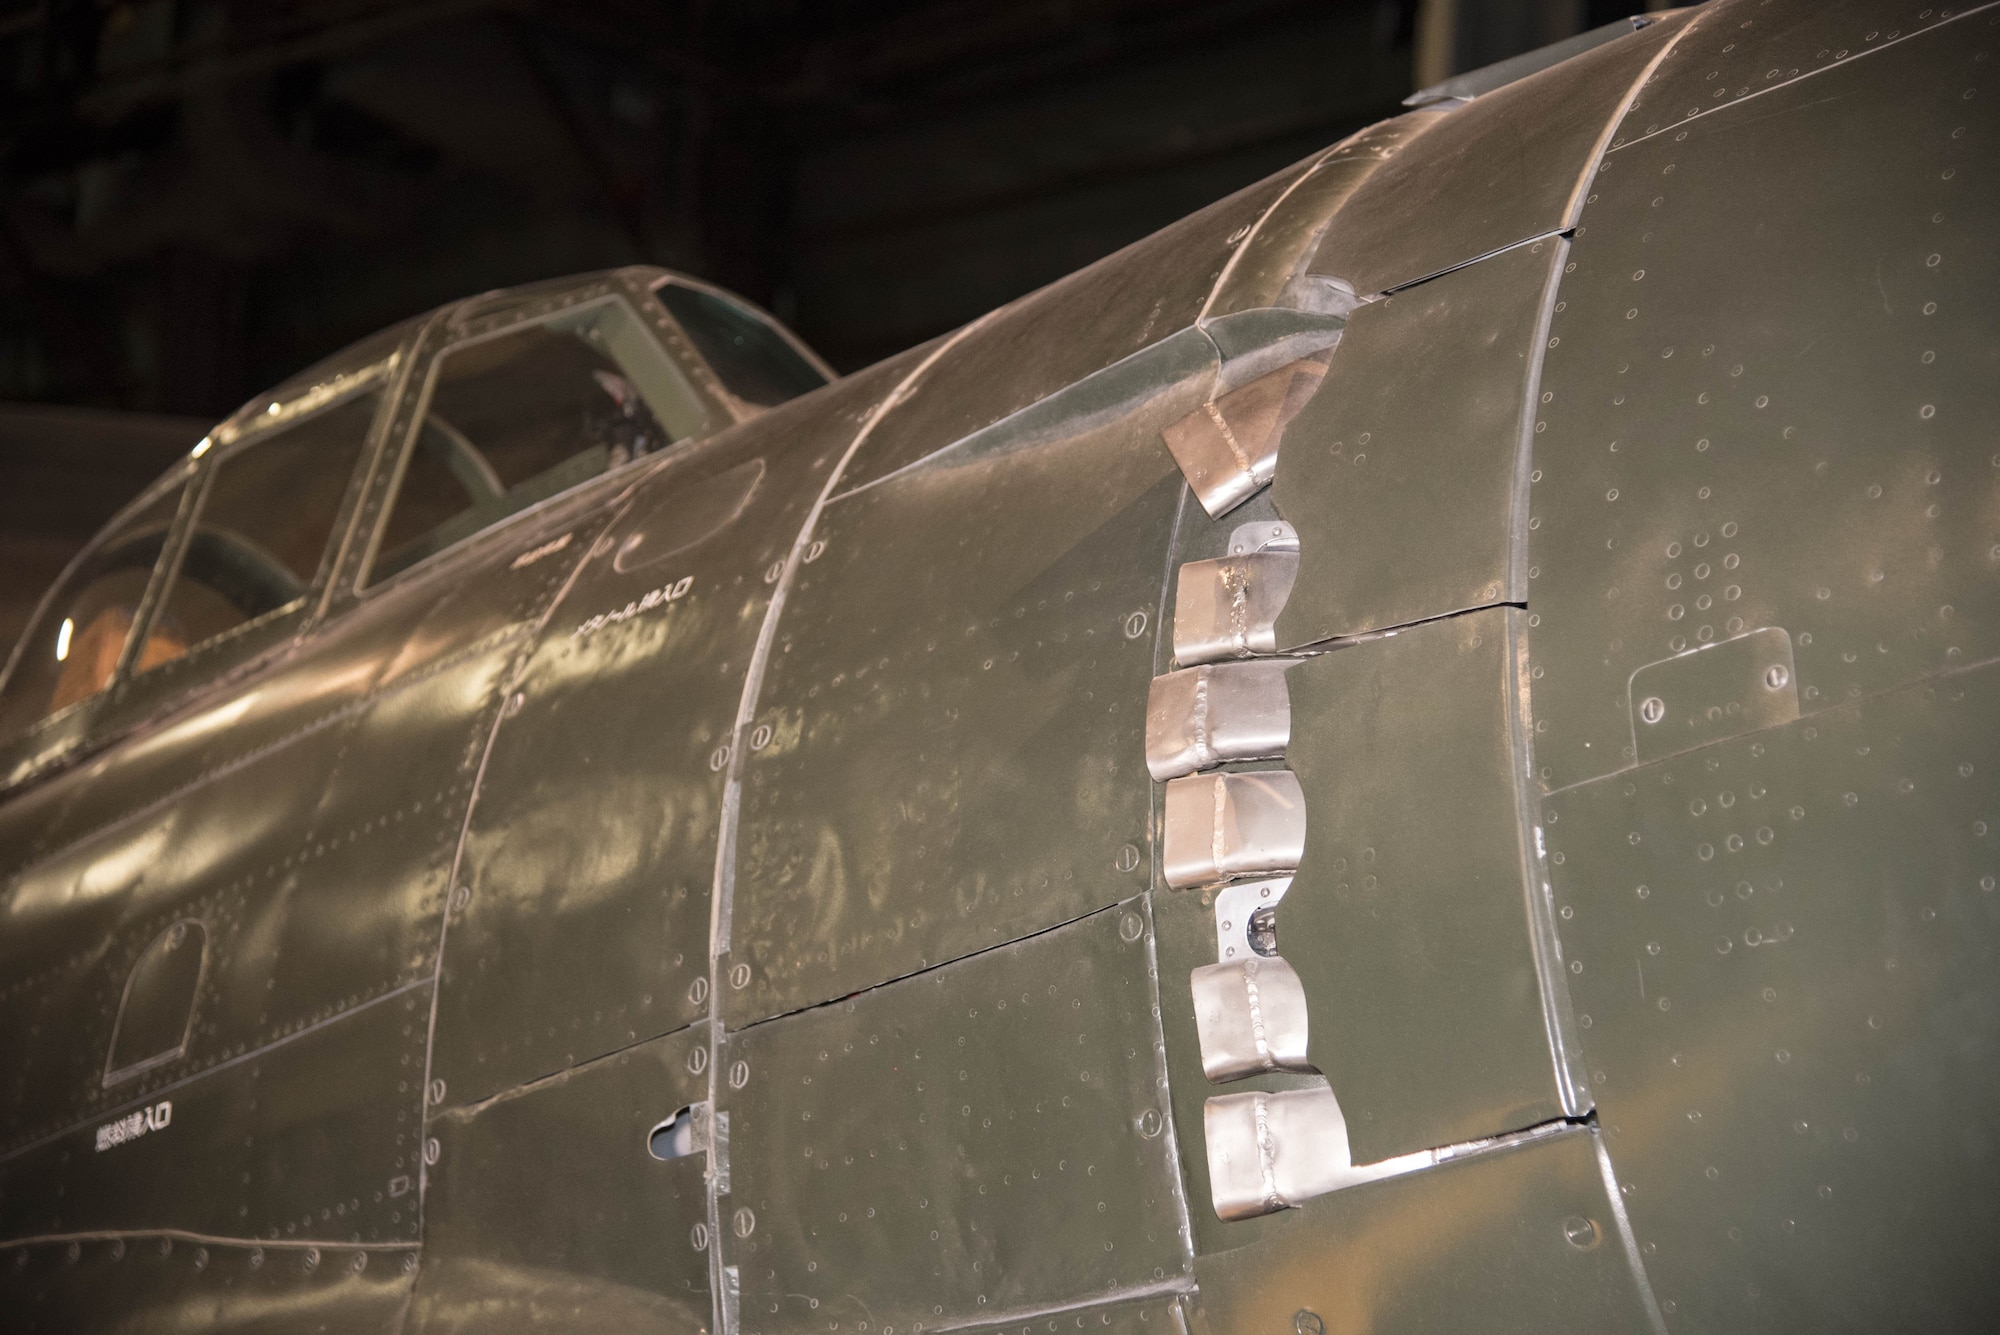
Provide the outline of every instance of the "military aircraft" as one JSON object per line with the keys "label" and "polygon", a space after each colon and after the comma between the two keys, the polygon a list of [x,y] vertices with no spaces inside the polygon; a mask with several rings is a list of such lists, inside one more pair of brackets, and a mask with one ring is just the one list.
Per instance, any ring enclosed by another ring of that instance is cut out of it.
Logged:
{"label": "military aircraft", "polygon": [[1417,95],[1411,109],[951,335],[840,380],[761,312],[688,278],[639,268],[469,298],[361,343],[243,407],[110,525],[51,591],[0,683],[0,1321],[7,1330],[654,1330],[744,1335],[1992,1329],[2000,1301],[2000,150],[2000,5],[1846,0],[1718,0],[1614,27]]}

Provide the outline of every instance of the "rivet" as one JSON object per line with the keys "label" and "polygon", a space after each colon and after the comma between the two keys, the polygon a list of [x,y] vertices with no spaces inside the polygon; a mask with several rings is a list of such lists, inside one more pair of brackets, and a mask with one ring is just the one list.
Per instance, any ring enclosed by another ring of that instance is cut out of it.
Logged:
{"label": "rivet", "polygon": [[1293,1323],[1294,1335],[1325,1335],[1325,1321],[1316,1313],[1309,1309],[1300,1309],[1294,1314]]}

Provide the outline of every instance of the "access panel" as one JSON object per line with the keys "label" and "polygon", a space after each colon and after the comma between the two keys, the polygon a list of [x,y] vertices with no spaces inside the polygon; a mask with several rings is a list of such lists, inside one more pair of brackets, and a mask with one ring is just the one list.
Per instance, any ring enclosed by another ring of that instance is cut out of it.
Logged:
{"label": "access panel", "polygon": [[720,1059],[718,1088],[729,1120],[730,1193],[721,1201],[726,1262],[740,1279],[742,1335],[818,1332],[865,1322],[917,1335],[1185,1284],[1186,1217],[1173,1149],[1146,908],[1143,898],[1047,933],[810,1011],[769,1021],[734,1034]]}
{"label": "access panel", "polygon": [[1298,970],[1309,1003],[1311,1064],[1327,1076],[1345,1112],[1355,1163],[1365,1163],[1526,1127],[1579,1110],[1565,1097],[1554,1039],[1563,1009],[1539,935],[1547,929],[1536,860],[1518,795],[1525,743],[1517,678],[1522,613],[1505,607],[1453,618],[1316,657],[1289,671],[1294,734],[1286,756],[1306,796],[1305,856],[1276,915],[1276,949]]}
{"label": "access panel", "polygon": [[820,518],[782,613],[743,757],[742,812],[729,921],[731,1026],[812,1005],[1066,922],[1142,890],[1150,838],[1144,742],[1146,700],[1169,543],[1185,488],[1159,431],[1201,401],[1213,372],[1213,355],[1160,364],[1157,379],[1120,389],[1108,405],[1091,381],[1075,387],[1072,415],[982,434],[880,482],[835,497]]}
{"label": "access panel", "polygon": [[[1992,87],[2000,29],[1984,11],[1926,28],[1931,10],[1864,25],[1855,6],[1794,3],[1759,10],[1740,50],[1682,70],[1680,98],[1610,151],[1585,207],[1550,325],[1535,448],[1529,544],[1531,591],[1537,779],[1551,792],[1660,755],[1653,735],[1680,723],[1632,726],[1649,697],[1671,707],[1670,694],[1635,685],[1659,663],[1738,636],[1772,630],[1790,637],[1797,710],[1807,715],[2000,653],[2000,566],[1992,517],[2000,500],[1991,424],[2000,416],[2000,352],[1989,294],[2000,287],[2000,252],[1989,243],[2000,196],[2000,102]],[[1742,713],[1710,736],[1767,723],[1785,705],[1759,680],[1715,704]],[[1681,123],[1700,87],[1719,108]],[[1748,67],[1764,31],[1783,38]]]}
{"label": "access panel", "polygon": [[1526,600],[1526,474],[1541,323],[1568,244],[1554,237],[1496,256],[1354,312],[1319,391],[1287,430],[1278,460],[1274,501],[1298,533],[1300,573],[1275,627],[1280,648],[1403,625],[1473,607]]}
{"label": "access panel", "polygon": [[[702,1331],[712,1325],[707,1232],[706,1155],[692,1132],[706,1116],[708,1031],[698,1026],[639,1045],[481,1105],[455,1108],[431,1119],[428,1132],[438,1145],[435,1164],[426,1171],[424,1255],[412,1328],[427,1332],[526,1330],[555,1317],[569,1329]],[[683,1113],[690,1133],[675,1145],[653,1131]]]}
{"label": "access panel", "polygon": [[2000,789],[1992,749],[2000,730],[2000,671],[1990,666],[1925,682],[1600,780],[1543,800],[1554,889],[1592,1090],[1654,1285],[1673,1324],[1691,1329],[1984,1329],[2000,1299],[1989,1247],[2000,1225],[2000,1174],[1989,1141],[2000,1116],[2000,879]]}

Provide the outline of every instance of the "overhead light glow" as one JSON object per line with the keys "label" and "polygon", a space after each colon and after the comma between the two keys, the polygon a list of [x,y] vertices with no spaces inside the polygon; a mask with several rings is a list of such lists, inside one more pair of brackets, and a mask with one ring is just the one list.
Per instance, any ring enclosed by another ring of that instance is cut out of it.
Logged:
{"label": "overhead light glow", "polygon": [[210,447],[212,442],[210,437],[205,436],[195,444],[191,452],[191,458],[200,458]]}
{"label": "overhead light glow", "polygon": [[74,629],[73,619],[65,618],[60,625],[56,641],[55,654],[57,661],[65,661],[68,655]]}

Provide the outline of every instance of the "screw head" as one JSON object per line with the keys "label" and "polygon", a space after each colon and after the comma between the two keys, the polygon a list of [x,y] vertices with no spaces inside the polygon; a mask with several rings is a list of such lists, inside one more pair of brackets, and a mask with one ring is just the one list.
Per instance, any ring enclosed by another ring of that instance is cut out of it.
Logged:
{"label": "screw head", "polygon": [[1665,717],[1665,704],[1658,696],[1643,699],[1639,710],[1642,721],[1649,725],[1656,725]]}
{"label": "screw head", "polygon": [[1601,1231],[1594,1220],[1581,1216],[1572,1215],[1563,1220],[1561,1227],[1565,1242],[1579,1250],[1590,1250],[1595,1248],[1601,1240]]}
{"label": "screw head", "polygon": [[1783,689],[1789,682],[1790,678],[1788,669],[1783,664],[1774,664],[1767,669],[1764,678],[1764,682],[1768,689],[1775,690]]}

